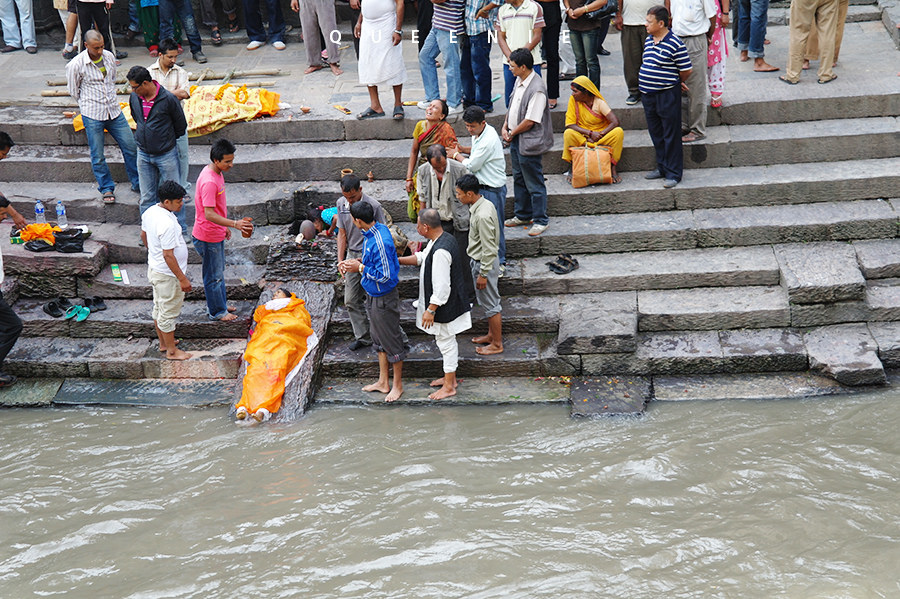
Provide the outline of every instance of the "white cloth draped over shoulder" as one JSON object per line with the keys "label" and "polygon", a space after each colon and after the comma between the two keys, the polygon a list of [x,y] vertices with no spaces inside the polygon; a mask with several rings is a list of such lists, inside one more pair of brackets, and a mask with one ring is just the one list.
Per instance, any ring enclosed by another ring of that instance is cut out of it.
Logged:
{"label": "white cloth draped over shoulder", "polygon": [[426,307],[431,303],[439,306],[445,304],[450,297],[451,285],[450,273],[452,257],[448,251],[441,249],[436,252],[432,262],[432,298],[425,298],[424,276],[425,260],[432,250],[434,243],[433,239],[427,245],[425,249],[415,254],[417,263],[420,267],[419,286],[419,295],[415,303],[416,309],[416,326],[427,333],[437,336],[446,336],[455,335],[472,327],[471,312],[467,311],[449,323],[442,323],[434,322],[431,328],[426,329],[422,327],[422,318]]}
{"label": "white cloth draped over shoulder", "polygon": [[396,86],[406,82],[407,74],[402,54],[402,42],[394,47],[392,34],[396,27],[396,5],[394,0],[361,0],[362,20],[358,69],[359,83],[369,86]]}

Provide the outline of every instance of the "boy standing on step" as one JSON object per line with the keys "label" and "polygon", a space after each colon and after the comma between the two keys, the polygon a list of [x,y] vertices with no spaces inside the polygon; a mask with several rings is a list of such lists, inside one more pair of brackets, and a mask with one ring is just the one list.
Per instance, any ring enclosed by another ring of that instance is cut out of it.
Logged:
{"label": "boy standing on step", "polygon": [[187,360],[192,355],[177,348],[174,334],[176,321],[182,310],[185,293],[191,291],[191,284],[185,273],[188,262],[188,251],[175,213],[181,210],[186,192],[184,188],[174,181],[165,180],[158,187],[158,203],[146,209],[141,216],[141,238],[148,252],[148,276],[153,292],[153,318],[161,350],[169,360]]}
{"label": "boy standing on step", "polygon": [[205,166],[197,180],[195,192],[196,215],[192,234],[194,248],[202,258],[202,274],[209,319],[214,320],[229,321],[238,318],[232,313],[235,308],[227,306],[226,287],[224,276],[225,257],[224,250],[224,242],[231,237],[230,228],[238,229],[246,238],[252,234],[253,226],[250,218],[235,220],[228,218],[223,174],[232,168],[234,160],[235,146],[227,139],[220,139],[213,144],[210,152],[211,164]]}
{"label": "boy standing on step", "polygon": [[[400,324],[400,306],[397,285],[399,281],[399,264],[392,236],[387,226],[376,221],[374,207],[368,202],[354,202],[350,208],[354,226],[361,231],[364,239],[361,259],[350,258],[339,263],[340,273],[355,272],[359,274],[362,286],[367,295],[365,305],[370,324],[370,331],[374,347],[378,353],[379,369],[379,378],[377,382],[362,388],[365,392],[378,391],[386,394],[385,402],[396,401],[402,394],[402,366],[408,350]],[[393,371],[393,386],[389,385],[389,362]]]}
{"label": "boy standing on step", "polygon": [[488,344],[476,348],[476,352],[482,356],[503,353],[501,303],[498,287],[499,275],[498,255],[501,223],[500,225],[494,206],[480,195],[478,179],[474,175],[468,174],[457,179],[456,192],[459,201],[470,206],[469,244],[467,251],[470,258],[470,266],[475,283],[477,303],[483,308],[488,319],[489,334],[471,339],[474,344]]}

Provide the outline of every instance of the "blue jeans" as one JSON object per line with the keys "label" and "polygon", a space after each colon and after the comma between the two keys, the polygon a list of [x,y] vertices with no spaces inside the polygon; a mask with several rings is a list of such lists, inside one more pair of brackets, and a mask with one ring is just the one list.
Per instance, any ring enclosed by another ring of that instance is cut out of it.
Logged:
{"label": "blue jeans", "polygon": [[534,224],[547,225],[549,221],[547,214],[547,196],[546,187],[542,171],[542,155],[528,156],[519,153],[519,135],[512,139],[510,146],[510,154],[514,186],[515,208],[515,216],[521,220],[526,221],[533,220]]}
{"label": "blue jeans", "polygon": [[116,118],[104,121],[96,120],[83,116],[83,122],[88,141],[91,156],[92,170],[98,185],[98,189],[101,194],[115,189],[115,185],[104,155],[104,128],[114,138],[122,151],[125,167],[133,189],[138,190],[140,186],[138,170],[136,165],[137,147],[133,134],[124,115],[120,113]]}
{"label": "blue jeans", "polygon": [[[140,201],[139,208],[141,214],[158,202],[158,189],[160,181],[171,180],[180,183],[181,177],[177,146],[165,153],[160,155],[147,154],[138,147],[137,161],[140,183]],[[175,213],[182,230],[183,235],[187,230],[184,213],[184,206]]]}
{"label": "blue jeans", "polygon": [[426,103],[440,98],[440,90],[435,60],[439,54],[443,54],[447,86],[447,103],[450,108],[458,106],[462,100],[460,65],[459,38],[454,35],[451,43],[451,32],[432,28],[427,37],[422,49],[419,54],[419,64],[426,95]]}
{"label": "blue jeans", "polygon": [[194,17],[191,0],[159,0],[160,29],[159,34],[160,39],[174,38],[174,18],[179,18],[193,54],[197,53],[202,51],[201,38]]}
{"label": "blue jeans", "polygon": [[465,106],[476,105],[488,112],[493,111],[493,103],[491,99],[491,74],[490,59],[491,43],[487,32],[474,36],[462,36],[461,41],[461,57],[460,70],[463,92],[463,102]]}
{"label": "blue jeans", "polygon": [[180,175],[178,180],[181,186],[186,190],[190,190],[190,184],[188,180],[189,168],[189,150],[188,135],[186,131],[183,136],[177,139],[176,145],[178,156]]}
{"label": "blue jeans", "polygon": [[767,30],[767,15],[769,0],[740,0],[737,40],[738,49],[742,51],[747,50],[749,58],[764,58],[764,42]]}
{"label": "blue jeans", "polygon": [[[503,67],[505,90],[504,88],[505,104],[508,109],[512,92],[513,91],[516,78],[512,73],[507,63]],[[541,68],[539,64],[535,64],[533,70],[541,77]]]}
{"label": "blue jeans", "polygon": [[[259,8],[259,0],[243,0],[244,16],[248,37],[251,41],[266,42],[267,38]],[[285,21],[279,0],[264,0],[268,16],[268,41],[273,43],[277,41],[283,41],[285,29]]]}
{"label": "blue jeans", "polygon": [[[2,22],[3,38],[7,45],[19,48],[37,47],[35,23],[32,0],[0,0],[0,22]],[[18,10],[20,23],[16,20],[16,6]]]}
{"label": "blue jeans", "polygon": [[129,22],[128,29],[136,33],[140,33],[141,31],[138,14],[138,9],[140,4],[140,0],[129,0]]}
{"label": "blue jeans", "polygon": [[600,89],[600,76],[601,72],[598,54],[600,47],[600,40],[598,29],[594,29],[589,31],[574,31],[570,30],[569,35],[570,42],[576,61],[576,72],[577,76],[588,76],[595,85]]}
{"label": "blue jeans", "polygon": [[226,286],[224,276],[225,257],[224,250],[224,241],[215,243],[201,241],[193,237],[192,241],[195,249],[202,259],[202,275],[207,305],[209,320],[216,320],[227,314]]}
{"label": "blue jeans", "polygon": [[504,232],[505,208],[507,189],[505,185],[499,188],[480,187],[480,194],[495,207],[500,225],[500,238],[498,256],[499,264],[506,264],[505,231]]}

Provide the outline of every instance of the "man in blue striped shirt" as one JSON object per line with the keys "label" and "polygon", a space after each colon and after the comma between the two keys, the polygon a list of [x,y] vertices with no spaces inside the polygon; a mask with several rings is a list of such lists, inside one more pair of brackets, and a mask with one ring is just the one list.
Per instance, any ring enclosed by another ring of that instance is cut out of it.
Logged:
{"label": "man in blue striped shirt", "polygon": [[[363,387],[363,391],[376,391],[387,394],[385,401],[390,402],[399,398],[403,391],[401,376],[403,363],[407,350],[400,324],[400,305],[397,287],[399,279],[399,263],[390,230],[383,224],[376,221],[374,208],[366,202],[355,202],[350,208],[353,224],[361,231],[364,238],[361,260],[349,259],[339,263],[340,273],[356,272],[360,274],[362,286],[367,295],[365,304],[374,348],[378,352],[379,368],[379,378],[376,383]],[[389,384],[389,363],[393,370],[393,386]]]}
{"label": "man in blue striped shirt", "polygon": [[639,75],[639,85],[649,133],[655,149],[657,168],[646,175],[646,179],[664,179],[664,188],[673,188],[681,181],[683,170],[683,158],[681,124],[681,92],[686,89],[685,82],[692,72],[692,65],[687,51],[681,40],[668,30],[669,12],[664,6],[654,6],[647,12],[646,25],[648,36],[645,43]]}

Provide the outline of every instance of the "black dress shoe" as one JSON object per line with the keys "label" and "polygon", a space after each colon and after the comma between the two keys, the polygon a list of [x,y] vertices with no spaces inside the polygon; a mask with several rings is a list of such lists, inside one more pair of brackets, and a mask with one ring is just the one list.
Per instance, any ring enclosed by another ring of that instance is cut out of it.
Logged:
{"label": "black dress shoe", "polygon": [[0,53],[8,53],[21,50],[23,49],[20,47],[16,47],[11,45],[7,45],[2,48],[0,48]]}
{"label": "black dress shoe", "polygon": [[0,373],[0,388],[7,387],[14,385],[17,381],[17,377],[4,373]]}
{"label": "black dress shoe", "polygon": [[115,53],[115,57],[119,60],[124,59],[128,57],[128,53],[127,51],[117,50]]}
{"label": "black dress shoe", "polygon": [[360,340],[356,339],[348,348],[352,351],[358,351],[358,350],[368,346],[372,344],[369,343],[365,343]]}
{"label": "black dress shoe", "polygon": [[611,53],[607,50],[605,49],[601,46],[598,52],[599,55],[604,56],[609,56]]}

